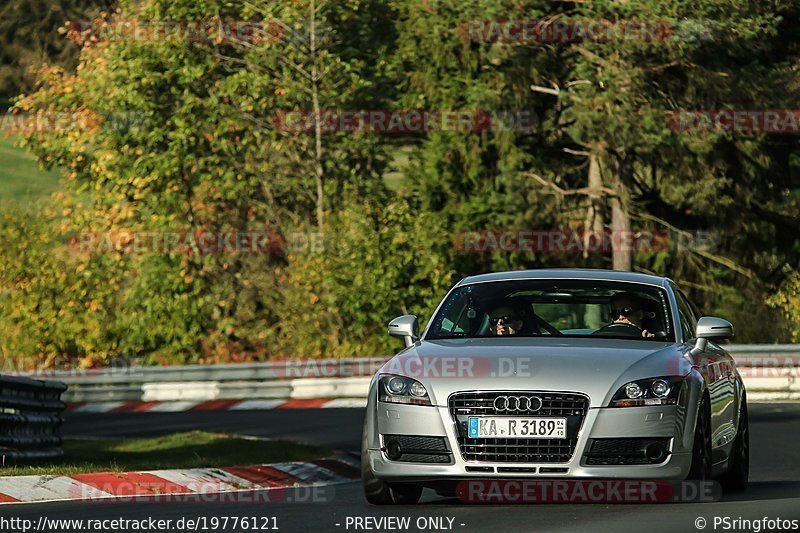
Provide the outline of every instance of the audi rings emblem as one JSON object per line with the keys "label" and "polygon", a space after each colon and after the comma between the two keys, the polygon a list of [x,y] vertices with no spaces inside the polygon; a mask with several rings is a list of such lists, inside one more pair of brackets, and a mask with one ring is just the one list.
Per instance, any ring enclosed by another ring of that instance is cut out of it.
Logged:
{"label": "audi rings emblem", "polygon": [[518,412],[536,412],[540,410],[542,406],[542,399],[536,396],[498,396],[494,401],[493,405],[496,412],[505,412],[509,413]]}

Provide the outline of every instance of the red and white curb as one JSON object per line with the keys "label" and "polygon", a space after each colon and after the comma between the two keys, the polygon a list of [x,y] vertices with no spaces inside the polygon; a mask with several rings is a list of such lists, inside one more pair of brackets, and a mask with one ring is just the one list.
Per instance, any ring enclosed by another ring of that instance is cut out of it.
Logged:
{"label": "red and white curb", "polygon": [[[357,457],[347,454],[340,454],[331,458],[305,462],[296,462],[236,467],[146,471],[142,472],[75,474],[71,476],[10,476],[0,477],[0,505],[6,504],[59,501],[96,500],[139,498],[163,500],[169,497],[184,498],[232,493],[248,498],[245,493],[267,489],[284,489],[307,486],[323,486],[351,481],[360,477]],[[281,497],[266,498],[260,501],[282,501]]]}
{"label": "red and white curb", "polygon": [[194,401],[147,402],[117,401],[68,404],[66,411],[76,413],[144,412],[174,412],[220,410],[233,411],[254,410],[291,409],[320,408],[364,408],[366,404],[366,398],[340,398],[336,399],[306,399],[284,400],[228,400]]}

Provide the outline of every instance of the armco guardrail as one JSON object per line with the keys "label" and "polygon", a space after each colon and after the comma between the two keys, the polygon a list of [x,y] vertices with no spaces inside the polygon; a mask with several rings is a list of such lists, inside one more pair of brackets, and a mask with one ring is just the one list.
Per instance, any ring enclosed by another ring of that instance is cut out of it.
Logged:
{"label": "armco guardrail", "polygon": [[[53,377],[71,386],[63,398],[68,402],[161,401],[195,401],[261,399],[361,398],[366,396],[369,379],[389,357],[351,359],[297,360],[245,364],[194,365],[167,367],[121,367],[98,370],[47,373],[48,377]],[[733,355],[750,393],[757,393],[764,398],[787,398],[800,397],[800,345],[727,345],[726,349]]]}
{"label": "armco guardrail", "polygon": [[99,370],[48,373],[71,386],[64,398],[68,403],[120,401],[189,401],[269,399],[352,398],[365,397],[371,375],[387,361],[387,357],[314,360],[295,360],[258,363],[156,367],[121,367]]}
{"label": "armco guardrail", "polygon": [[791,344],[781,345],[728,345],[726,348],[736,360],[738,368],[747,388],[749,397],[765,400],[776,399],[800,399],[800,345]]}
{"label": "armco guardrail", "polygon": [[43,381],[19,377],[1,376],[0,381],[0,458],[2,466],[13,461],[59,457],[63,454],[61,447],[62,441],[59,432],[63,420],[60,413],[66,408],[61,399],[62,393],[67,390],[67,384],[55,381]]}

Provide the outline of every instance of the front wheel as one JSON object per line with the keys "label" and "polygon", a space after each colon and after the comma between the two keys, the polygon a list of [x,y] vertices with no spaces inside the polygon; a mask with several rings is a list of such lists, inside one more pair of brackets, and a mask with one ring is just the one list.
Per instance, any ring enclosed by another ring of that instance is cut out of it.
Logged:
{"label": "front wheel", "polygon": [[712,467],[711,448],[710,407],[708,397],[703,397],[698,412],[694,436],[692,461],[689,473],[686,479],[694,481],[705,481],[710,479]]}
{"label": "front wheel", "polygon": [[417,485],[400,483],[389,483],[378,478],[374,474],[370,465],[368,454],[368,444],[365,423],[362,435],[361,466],[363,487],[365,498],[370,504],[377,505],[407,504],[408,505],[418,503],[422,492],[422,487]]}
{"label": "front wheel", "polygon": [[720,480],[723,490],[727,492],[741,492],[746,490],[749,479],[749,462],[750,458],[748,413],[746,400],[743,396],[742,401],[736,439],[729,460],[729,465],[728,470]]}

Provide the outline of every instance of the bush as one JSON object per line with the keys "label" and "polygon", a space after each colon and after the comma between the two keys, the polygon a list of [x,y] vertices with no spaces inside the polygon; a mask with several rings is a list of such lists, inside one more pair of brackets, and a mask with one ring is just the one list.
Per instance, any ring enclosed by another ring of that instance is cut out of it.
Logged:
{"label": "bush", "polygon": [[780,290],[779,292],[767,299],[767,303],[779,309],[783,312],[787,324],[791,332],[792,342],[800,342],[800,273],[794,272]]}
{"label": "bush", "polygon": [[38,213],[35,208],[11,207],[0,210],[0,281],[4,289],[0,301],[0,335],[3,339],[3,356],[6,361],[16,361],[17,368],[29,367],[34,364],[53,365],[64,358],[79,359],[82,366],[92,366],[114,354],[118,343],[115,333],[117,306],[116,298],[120,280],[115,258],[107,256],[82,257],[73,253],[68,244],[68,234],[62,221],[51,212]]}
{"label": "bush", "polygon": [[320,355],[349,357],[385,355],[397,350],[397,342],[386,335],[386,323],[399,314],[418,314],[423,325],[453,281],[452,246],[449,234],[441,230],[442,226],[432,213],[421,214],[401,198],[384,205],[375,205],[365,201],[354,201],[330,218],[323,240],[324,253],[298,253],[289,255],[287,267],[277,270],[281,284],[281,319],[275,327],[278,343],[286,354],[313,357]]}

